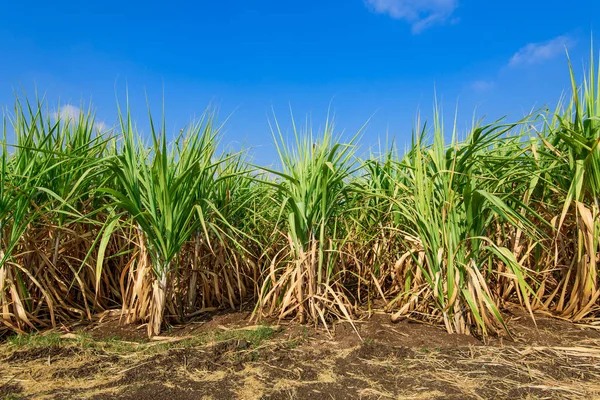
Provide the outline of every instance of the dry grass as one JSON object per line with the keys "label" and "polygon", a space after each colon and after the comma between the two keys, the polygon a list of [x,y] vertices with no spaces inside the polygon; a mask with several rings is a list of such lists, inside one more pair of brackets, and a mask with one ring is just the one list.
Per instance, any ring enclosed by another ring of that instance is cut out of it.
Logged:
{"label": "dry grass", "polygon": [[[318,398],[405,399],[446,398],[477,399],[538,399],[557,398],[588,399],[600,397],[600,338],[592,331],[582,331],[580,337],[558,329],[545,333],[522,335],[520,343],[488,345],[456,345],[433,347],[410,346],[421,327],[406,328],[387,342],[372,339],[352,344],[337,334],[334,342],[322,331],[312,330],[308,333],[290,324],[253,342],[247,340],[256,336],[256,330],[228,329],[225,337],[222,328],[210,334],[210,340],[165,340],[159,346],[155,342],[137,343],[92,339],[72,334],[61,340],[50,337],[3,344],[0,348],[0,394],[8,398],[153,398],[157,396],[178,399],[196,398],[285,399]],[[440,330],[428,331],[432,343],[445,343],[451,336]],[[377,334],[379,324],[375,322],[361,324],[361,335]],[[525,332],[525,326],[514,326],[516,331]],[[539,344],[557,340],[555,345]]]}

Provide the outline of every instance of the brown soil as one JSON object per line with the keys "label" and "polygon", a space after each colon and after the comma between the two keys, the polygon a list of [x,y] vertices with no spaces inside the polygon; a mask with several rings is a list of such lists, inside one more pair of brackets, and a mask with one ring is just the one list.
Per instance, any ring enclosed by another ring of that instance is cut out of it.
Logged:
{"label": "brown soil", "polygon": [[[515,341],[495,339],[486,345],[473,337],[448,334],[438,327],[406,322],[392,324],[388,315],[376,314],[366,322],[335,324],[331,338],[326,331],[291,324],[281,325],[275,333],[260,340],[246,333],[257,329],[247,313],[228,313],[205,316],[187,325],[170,329],[163,342],[148,342],[137,327],[122,327],[113,318],[86,328],[86,334],[95,338],[93,345],[67,340],[57,345],[16,347],[8,343],[0,346],[0,398],[55,399],[369,399],[497,399],[600,398],[600,331],[541,316],[537,316],[537,328],[526,315],[512,314],[510,322]],[[199,337],[206,337],[206,341],[193,341]]]}

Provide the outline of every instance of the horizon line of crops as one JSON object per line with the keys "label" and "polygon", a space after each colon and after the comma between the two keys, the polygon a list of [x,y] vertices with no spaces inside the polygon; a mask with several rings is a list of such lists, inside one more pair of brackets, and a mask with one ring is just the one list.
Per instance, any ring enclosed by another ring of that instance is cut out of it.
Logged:
{"label": "horizon line of crops", "polygon": [[[120,307],[124,323],[147,324],[148,335],[157,335],[166,322],[183,321],[210,309],[255,304],[254,317],[297,318],[299,322],[328,325],[332,320],[359,318],[377,307],[390,311],[392,320],[411,318],[443,324],[448,332],[485,335],[510,332],[502,316],[505,309],[518,306],[532,314],[539,310],[575,322],[598,323],[600,310],[598,273],[600,230],[600,85],[593,53],[588,70],[579,86],[570,65],[573,96],[553,110],[543,110],[514,123],[477,121],[461,141],[455,124],[449,135],[437,104],[430,124],[417,121],[408,150],[401,155],[392,144],[379,155],[357,157],[358,133],[344,143],[329,118],[320,132],[294,125],[292,139],[288,140],[275,118],[270,128],[280,161],[280,169],[255,166],[246,159],[247,152],[219,151],[222,127],[211,110],[186,128],[171,142],[167,141],[164,117],[158,125],[149,112],[150,141],[148,145],[131,120],[129,106],[118,110],[118,126],[104,131],[99,130],[91,110],[71,119],[45,113],[43,100],[17,99],[13,116],[4,118],[0,173],[0,332],[23,332],[78,320],[91,320],[99,312]],[[15,133],[14,143],[6,142],[9,123]]]}

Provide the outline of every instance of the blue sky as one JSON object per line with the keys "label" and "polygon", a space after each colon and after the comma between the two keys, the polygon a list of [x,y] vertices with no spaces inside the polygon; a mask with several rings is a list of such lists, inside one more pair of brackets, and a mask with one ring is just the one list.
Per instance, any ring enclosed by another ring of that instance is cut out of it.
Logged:
{"label": "blue sky", "polygon": [[361,142],[365,150],[387,136],[394,137],[401,146],[408,141],[417,109],[429,115],[435,90],[447,113],[452,116],[457,105],[465,125],[476,107],[478,116],[488,115],[490,119],[506,115],[516,120],[532,108],[554,103],[569,85],[564,48],[566,44],[578,71],[589,57],[590,39],[600,7],[599,0],[511,0],[499,1],[461,0],[308,0],[302,1],[262,0],[180,1],[65,1],[59,2],[33,1],[4,3],[0,19],[0,107],[12,107],[14,90],[32,93],[35,88],[48,99],[52,107],[93,102],[99,120],[111,126],[115,121],[116,95],[122,100],[127,86],[135,116],[144,128],[146,92],[152,108],[159,113],[164,89],[167,126],[175,133],[211,103],[219,107],[222,119],[231,114],[223,141],[251,145],[258,162],[269,162],[275,156],[267,121],[273,108],[284,126],[289,126],[289,105],[299,120],[310,114],[315,128],[323,122],[330,103],[339,129],[352,133],[372,116]]}

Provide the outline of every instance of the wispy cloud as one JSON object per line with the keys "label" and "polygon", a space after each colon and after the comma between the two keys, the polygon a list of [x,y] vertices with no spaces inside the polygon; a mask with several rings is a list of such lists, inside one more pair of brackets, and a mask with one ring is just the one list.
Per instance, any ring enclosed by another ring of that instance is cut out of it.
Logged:
{"label": "wispy cloud", "polygon": [[573,39],[568,36],[564,35],[547,41],[539,43],[531,43],[522,48],[516,53],[514,54],[509,63],[509,66],[514,67],[524,65],[530,65],[549,60],[561,54],[565,51],[565,47],[574,43]]}
{"label": "wispy cloud", "polygon": [[406,21],[411,24],[413,33],[419,33],[433,25],[441,24],[447,21],[458,6],[458,0],[364,0],[366,5],[373,11],[377,13],[386,14],[393,18]]}
{"label": "wispy cloud", "polygon": [[67,121],[65,120],[74,121],[78,121],[83,114],[80,108],[69,104],[59,106],[59,111],[53,112],[52,117],[57,120],[60,118],[61,121]]}
{"label": "wispy cloud", "polygon": [[98,131],[102,133],[107,131],[109,130],[109,126],[104,122],[96,122],[95,121],[94,126]]}
{"label": "wispy cloud", "polygon": [[486,92],[492,89],[497,85],[494,81],[480,80],[479,80],[472,83],[471,86],[474,91],[481,93]]}
{"label": "wispy cloud", "polygon": [[[55,120],[68,121],[71,123],[75,123],[79,122],[82,117],[85,118],[86,114],[78,107],[70,104],[64,104],[66,105],[61,105],[58,111],[53,112],[51,116]],[[99,132],[106,132],[109,128],[107,124],[103,122],[94,122],[94,128]]]}

